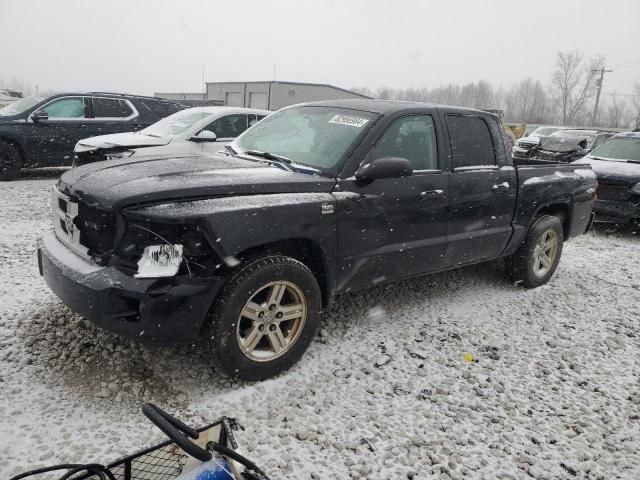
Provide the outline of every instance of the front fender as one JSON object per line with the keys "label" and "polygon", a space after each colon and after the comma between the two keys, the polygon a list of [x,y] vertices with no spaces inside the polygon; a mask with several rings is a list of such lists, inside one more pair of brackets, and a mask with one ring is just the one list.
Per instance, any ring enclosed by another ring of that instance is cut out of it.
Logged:
{"label": "front fender", "polygon": [[335,216],[336,198],[330,193],[291,193],[237,196],[228,196],[208,199],[158,204],[140,208],[128,212],[128,216],[143,218],[157,223],[180,224],[194,224],[204,235],[214,252],[229,265],[233,266],[235,256],[249,249],[275,242],[291,239],[304,239],[312,241],[321,248],[327,263],[335,265],[337,245],[337,237]]}

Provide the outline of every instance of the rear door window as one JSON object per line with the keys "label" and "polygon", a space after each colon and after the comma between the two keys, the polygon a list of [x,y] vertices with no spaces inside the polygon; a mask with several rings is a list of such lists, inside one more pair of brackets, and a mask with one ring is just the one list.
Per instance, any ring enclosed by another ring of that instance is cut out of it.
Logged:
{"label": "rear door window", "polygon": [[454,168],[489,166],[494,166],[497,164],[492,137],[488,126],[484,119],[476,116],[468,115],[451,115],[446,115],[446,121],[449,134]]}
{"label": "rear door window", "polygon": [[117,99],[94,97],[93,102],[94,118],[126,118],[133,114],[133,111],[127,102],[121,99]]}
{"label": "rear door window", "polygon": [[161,118],[164,118],[183,109],[177,104],[165,101],[145,100],[143,103],[153,112]]}

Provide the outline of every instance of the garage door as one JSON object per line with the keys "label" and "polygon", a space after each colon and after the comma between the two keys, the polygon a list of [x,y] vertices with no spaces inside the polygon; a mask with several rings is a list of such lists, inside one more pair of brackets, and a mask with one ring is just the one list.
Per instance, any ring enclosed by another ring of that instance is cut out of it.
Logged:
{"label": "garage door", "polygon": [[243,107],[243,96],[242,92],[227,92],[225,98],[225,105],[228,106],[239,107]]}
{"label": "garage door", "polygon": [[249,92],[249,107],[251,108],[262,109],[267,110],[267,92]]}

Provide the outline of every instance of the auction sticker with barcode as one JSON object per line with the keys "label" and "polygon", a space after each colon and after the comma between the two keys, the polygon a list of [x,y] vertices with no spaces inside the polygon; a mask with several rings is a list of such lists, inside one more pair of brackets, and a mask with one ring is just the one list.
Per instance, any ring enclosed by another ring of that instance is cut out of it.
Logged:
{"label": "auction sticker with barcode", "polygon": [[354,116],[344,115],[336,115],[330,119],[328,123],[332,123],[351,126],[359,128],[363,127],[368,121],[368,119],[358,117]]}

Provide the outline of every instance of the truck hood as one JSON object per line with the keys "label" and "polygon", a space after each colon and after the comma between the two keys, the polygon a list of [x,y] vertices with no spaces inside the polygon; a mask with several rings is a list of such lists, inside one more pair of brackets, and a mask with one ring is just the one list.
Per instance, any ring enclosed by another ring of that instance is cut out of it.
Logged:
{"label": "truck hood", "polygon": [[331,192],[336,181],[331,178],[289,171],[265,162],[259,162],[218,154],[210,156],[158,156],[141,159],[110,160],[86,165],[69,170],[62,175],[58,183],[61,192],[78,198],[91,206],[107,210],[117,210],[127,206],[180,200],[233,195],[246,195],[276,193]]}
{"label": "truck hood", "polygon": [[77,153],[89,152],[98,150],[142,148],[147,147],[168,145],[171,141],[171,137],[155,137],[142,134],[138,132],[126,132],[92,137],[80,140],[76,145],[74,151]]}
{"label": "truck hood", "polygon": [[577,163],[587,163],[591,164],[593,170],[596,174],[599,181],[626,184],[631,185],[640,182],[640,164],[636,163],[631,163],[623,161],[607,160],[599,160],[589,156],[581,158]]}

